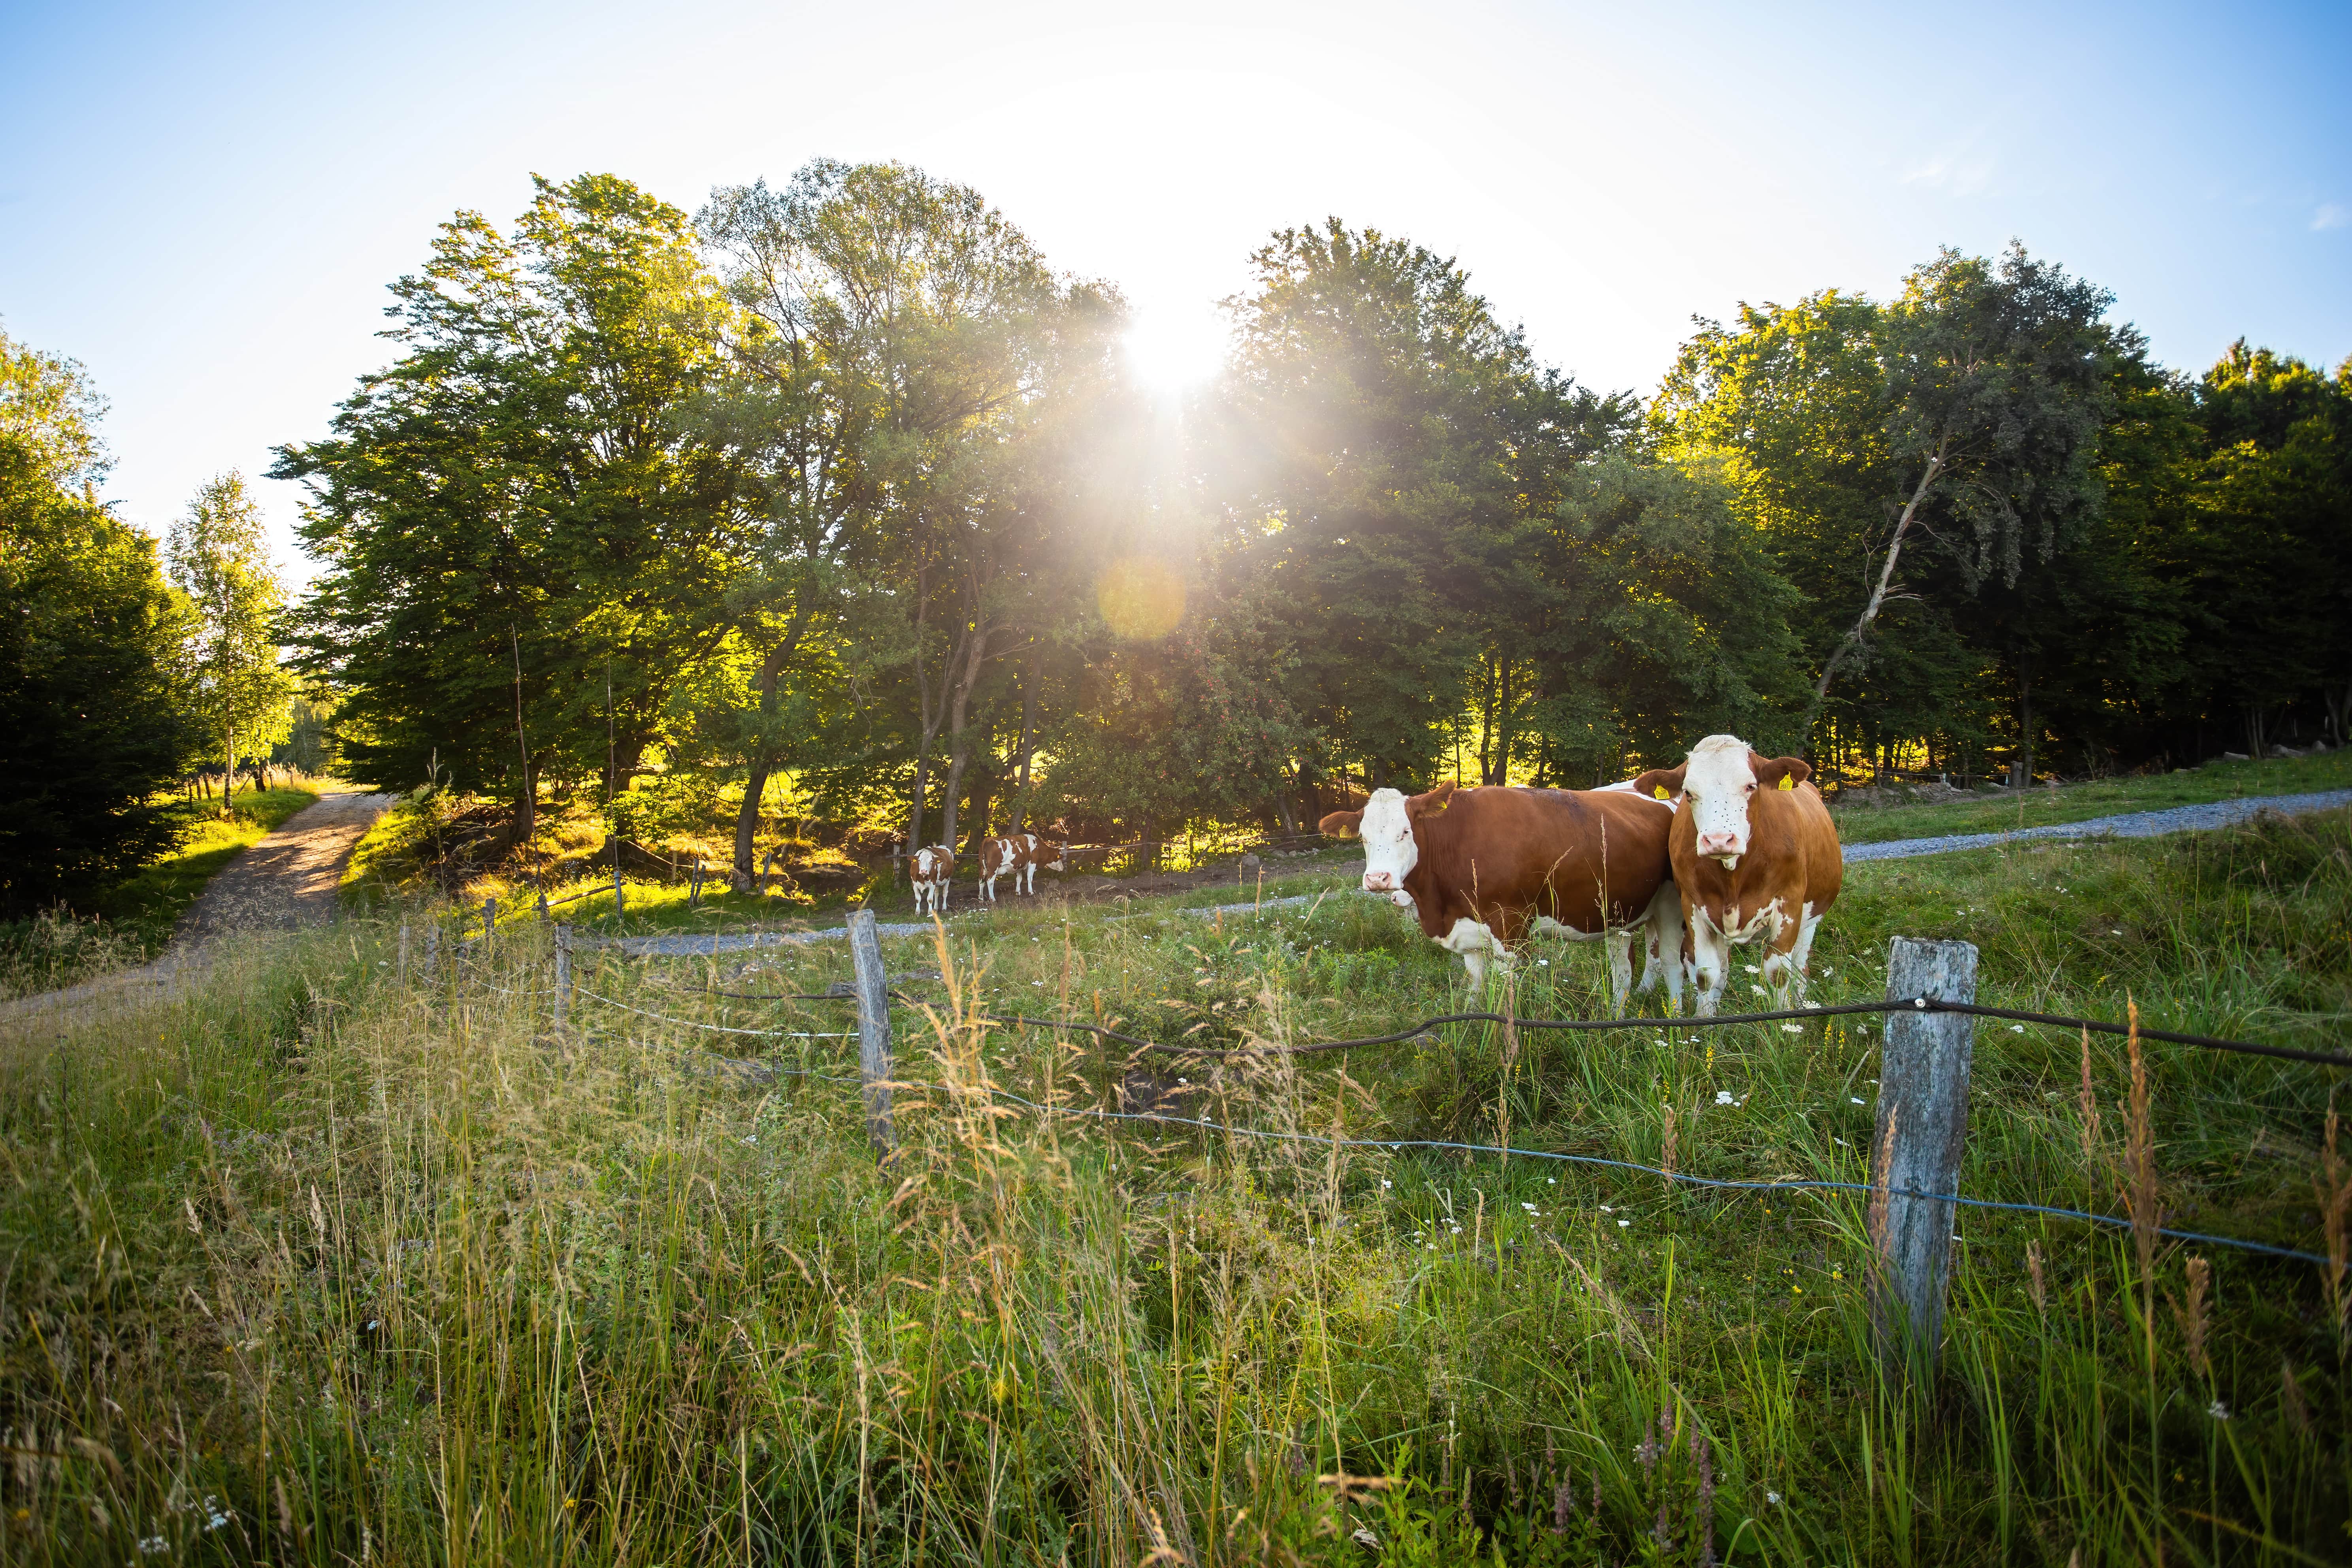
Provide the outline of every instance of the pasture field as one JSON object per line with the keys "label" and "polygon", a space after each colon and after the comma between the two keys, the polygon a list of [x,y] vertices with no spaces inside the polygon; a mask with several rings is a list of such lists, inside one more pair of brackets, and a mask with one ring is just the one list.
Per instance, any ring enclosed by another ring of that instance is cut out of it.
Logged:
{"label": "pasture field", "polygon": [[1843,839],[1849,844],[1958,834],[1996,833],[2026,827],[2077,822],[2098,816],[2262,795],[2311,793],[2352,787],[2352,748],[2307,757],[2252,762],[2216,761],[2198,768],[2021,790],[1987,791],[1979,798],[1926,804],[1832,807]]}
{"label": "pasture field", "polygon": [[177,850],[117,884],[91,889],[77,900],[79,918],[47,915],[0,924],[0,1000],[68,985],[114,968],[143,962],[162,951],[179,920],[210,880],[245,848],[259,840],[319,797],[315,791],[302,788],[277,788],[230,796],[231,813],[225,819],[213,800],[181,803],[184,836]]}
{"label": "pasture field", "polygon": [[[1865,1180],[1876,1055],[1869,1020],[1560,1035],[1482,1027],[1326,1058],[1133,1059],[1079,1035],[983,1022],[1019,1012],[1221,1046],[1381,1032],[1469,1003],[1455,966],[1384,903],[1333,892],[1318,901],[1221,917],[1043,898],[885,947],[901,986],[896,1154],[879,1167],[866,1147],[853,1041],[830,1037],[855,1026],[841,1005],[775,1000],[848,976],[840,944],[695,960],[584,960],[569,1023],[551,1023],[545,931],[523,921],[457,970],[399,977],[390,908],[331,931],[246,942],[185,997],[0,1059],[0,1539],[25,1563],[2336,1563],[2352,1551],[2347,1281],[2338,1268],[2025,1214],[1962,1210],[1939,1375],[1911,1385],[1872,1352],[1862,1195],[1706,1191],[1543,1152],[1627,1161],[1718,1178]],[[1816,949],[1817,1002],[1877,997],[1892,935],[1966,937],[1982,947],[1983,1001],[2247,1037],[2341,1049],[2352,1005],[2352,813],[2154,841],[2032,847],[1856,867]],[[2330,1110],[2340,1070],[2150,1044],[2138,1094],[2123,1042],[1986,1022],[1979,1032],[1964,1194],[2120,1215],[2136,1146],[2170,1226],[2342,1257],[2352,1180]],[[1608,1016],[1597,949],[1538,945],[1513,982],[1521,1016]],[[1265,1135],[1097,1116],[1127,1105]],[[1516,1155],[1381,1147],[1413,1139],[1516,1146]]]}

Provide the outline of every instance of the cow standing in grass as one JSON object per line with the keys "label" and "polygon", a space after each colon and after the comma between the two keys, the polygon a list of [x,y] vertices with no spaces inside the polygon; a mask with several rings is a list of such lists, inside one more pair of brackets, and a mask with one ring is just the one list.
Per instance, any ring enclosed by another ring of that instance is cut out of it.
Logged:
{"label": "cow standing in grass", "polygon": [[983,838],[978,847],[979,865],[976,891],[984,901],[996,901],[996,884],[1000,878],[1011,876],[1017,892],[1020,883],[1021,843],[1009,836]]}
{"label": "cow standing in grass", "polygon": [[1459,791],[1451,782],[1410,798],[1395,789],[1376,790],[1360,811],[1335,812],[1320,820],[1320,831],[1335,837],[1362,837],[1367,859],[1361,887],[1416,911],[1425,936],[1462,958],[1474,984],[1483,984],[1490,961],[1509,968],[1512,950],[1530,932],[1607,942],[1612,994],[1621,1009],[1632,987],[1631,942],[1637,930],[1645,935],[1644,992],[1663,981],[1674,1004],[1680,1004],[1681,910],[1669,872],[1667,837],[1675,814],[1669,805],[1628,789],[1570,791],[1496,786]]}
{"label": "cow standing in grass", "polygon": [[911,876],[919,914],[937,912],[944,915],[955,862],[951,849],[945,845],[919,848],[911,858]]}
{"label": "cow standing in grass", "polygon": [[1801,1005],[1810,950],[1819,923],[1842,889],[1843,858],[1836,830],[1805,762],[1793,757],[1766,759],[1733,735],[1715,735],[1697,742],[1680,767],[1645,773],[1634,781],[1637,791],[1676,803],[1670,842],[1674,876],[1682,892],[1685,921],[1682,952],[1701,1016],[1716,1013],[1728,976],[1731,945],[1762,942],[1767,948],[1760,973],[1786,1005]]}
{"label": "cow standing in grass", "polygon": [[1034,895],[1035,872],[1040,868],[1058,873],[1066,871],[1066,842],[1042,837],[1034,833],[1026,832],[1013,836],[1020,851],[1016,881],[1016,889]]}

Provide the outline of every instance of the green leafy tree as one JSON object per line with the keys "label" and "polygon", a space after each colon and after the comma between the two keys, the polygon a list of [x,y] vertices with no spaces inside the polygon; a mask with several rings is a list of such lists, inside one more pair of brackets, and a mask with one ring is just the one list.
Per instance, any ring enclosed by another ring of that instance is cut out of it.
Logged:
{"label": "green leafy tree", "polygon": [[1285,699],[1334,749],[1326,765],[1360,765],[1373,784],[1427,776],[1451,724],[1469,705],[1490,613],[1504,602],[1516,568],[1509,550],[1523,505],[1510,410],[1538,375],[1521,334],[1497,321],[1462,268],[1417,245],[1330,219],[1323,227],[1284,230],[1253,258],[1255,290],[1228,304],[1238,324],[1236,353],[1224,392],[1225,433],[1215,462],[1264,621],[1294,631]]}
{"label": "green leafy tree", "polygon": [[835,763],[807,744],[819,732],[793,720],[790,688],[802,663],[839,644],[843,627],[874,601],[905,605],[908,625],[887,644],[913,677],[916,725],[908,835],[922,838],[934,747],[947,738],[946,837],[953,837],[958,789],[980,729],[977,701],[1005,652],[1035,634],[1020,614],[1037,595],[1026,574],[1045,517],[1035,503],[1034,472],[1011,457],[1068,377],[1073,342],[1101,359],[1101,346],[1069,330],[1093,295],[1059,289],[1027,238],[975,192],[901,165],[816,162],[778,191],[761,184],[719,190],[698,219],[743,324],[730,339],[732,374],[700,415],[750,457],[764,506],[726,595],[738,637],[751,656],[750,679],[726,721],[747,782],[736,827],[735,878],[748,883],[759,806],[769,773],[789,763]]}
{"label": "green leafy tree", "polygon": [[103,406],[79,364],[25,347],[0,331],[0,909],[17,914],[72,892],[89,880],[125,874],[170,847],[176,827],[157,794],[180,769],[191,739],[182,721],[181,648],[191,629],[188,604],[165,582],[152,538],[115,519],[94,496],[108,462],[95,428]]}
{"label": "green leafy tree", "polygon": [[287,606],[284,588],[269,559],[264,521],[239,472],[233,469],[201,487],[186,512],[171,527],[165,548],[173,577],[196,612],[196,626],[188,648],[187,684],[192,708],[204,732],[217,745],[232,789],[239,757],[262,752],[288,735],[296,681],[281,661],[277,628]]}
{"label": "green leafy tree", "polygon": [[342,404],[329,439],[284,448],[274,474],[310,487],[303,540],[325,566],[299,622],[304,670],[345,693],[338,721],[350,768],[377,782],[422,778],[434,756],[459,790],[504,786],[514,801],[518,837],[530,835],[540,773],[599,769],[615,787],[671,732],[677,686],[734,628],[725,600],[751,530],[741,452],[687,421],[688,405],[718,381],[731,309],[698,258],[687,216],[614,175],[583,175],[562,184],[539,179],[534,201],[509,235],[470,212],[445,223],[425,268],[394,284],[390,335],[404,353]]}

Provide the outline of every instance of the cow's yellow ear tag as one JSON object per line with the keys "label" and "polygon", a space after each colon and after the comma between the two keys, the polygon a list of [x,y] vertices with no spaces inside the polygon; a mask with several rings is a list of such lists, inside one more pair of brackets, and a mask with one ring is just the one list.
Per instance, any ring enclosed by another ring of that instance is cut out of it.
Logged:
{"label": "cow's yellow ear tag", "polygon": [[1783,774],[1779,783],[1778,788],[1783,791],[1792,790],[1794,786],[1793,780],[1790,775]]}
{"label": "cow's yellow ear tag", "polygon": [[1670,799],[1669,793],[1664,785],[1654,786],[1654,796],[1661,801]]}

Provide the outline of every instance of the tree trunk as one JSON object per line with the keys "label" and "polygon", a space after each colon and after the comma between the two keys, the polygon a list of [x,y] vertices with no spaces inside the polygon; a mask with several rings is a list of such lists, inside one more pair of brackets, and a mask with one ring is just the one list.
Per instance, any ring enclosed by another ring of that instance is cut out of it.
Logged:
{"label": "tree trunk", "polygon": [[1043,654],[1043,643],[1033,643],[1030,658],[1022,676],[1023,706],[1018,757],[1017,788],[1019,793],[1019,812],[1014,826],[1016,831],[1026,831],[1029,826],[1032,766],[1036,732],[1036,700]]}
{"label": "tree trunk", "polygon": [[2012,785],[2021,789],[2031,784],[2033,774],[2035,753],[2034,740],[2035,727],[2031,700],[2030,670],[2021,666],[2018,687],[2019,752],[2012,770]]}
{"label": "tree trunk", "polygon": [[233,816],[232,800],[236,760],[234,727],[225,730],[225,747],[226,761],[222,798],[224,817]]}
{"label": "tree trunk", "polygon": [[953,674],[949,704],[949,729],[951,749],[950,767],[944,795],[941,843],[951,847],[955,843],[960,785],[969,760],[971,742],[968,722],[971,698],[986,659],[992,628],[977,617],[966,634],[961,671]]}
{"label": "tree trunk", "polygon": [[798,606],[779,642],[762,660],[758,679],[762,722],[760,746],[747,757],[745,793],[738,814],[730,881],[734,891],[757,891],[755,863],[757,830],[766,786],[777,759],[768,748],[766,727],[775,714],[782,674],[792,659],[805,622],[805,611]]}
{"label": "tree trunk", "polygon": [[1507,657],[1500,660],[1498,677],[1499,696],[1496,703],[1495,757],[1493,771],[1485,782],[1496,785],[1507,785],[1513,737],[1514,680],[1514,661]]}
{"label": "tree trunk", "polygon": [[1496,695],[1501,683],[1496,668],[1499,660],[1490,658],[1484,671],[1486,688],[1482,708],[1478,754],[1480,784],[1494,784],[1493,767]]}
{"label": "tree trunk", "polygon": [[1947,461],[1942,445],[1930,458],[1917,487],[1897,520],[1880,576],[1857,622],[1825,663],[1807,718],[1808,728],[1822,708],[1835,673],[1850,654],[1858,648],[1881,609],[1888,593],[1908,529]]}
{"label": "tree trunk", "polygon": [[518,847],[529,845],[535,833],[536,779],[528,763],[523,765],[517,803],[515,844]]}

